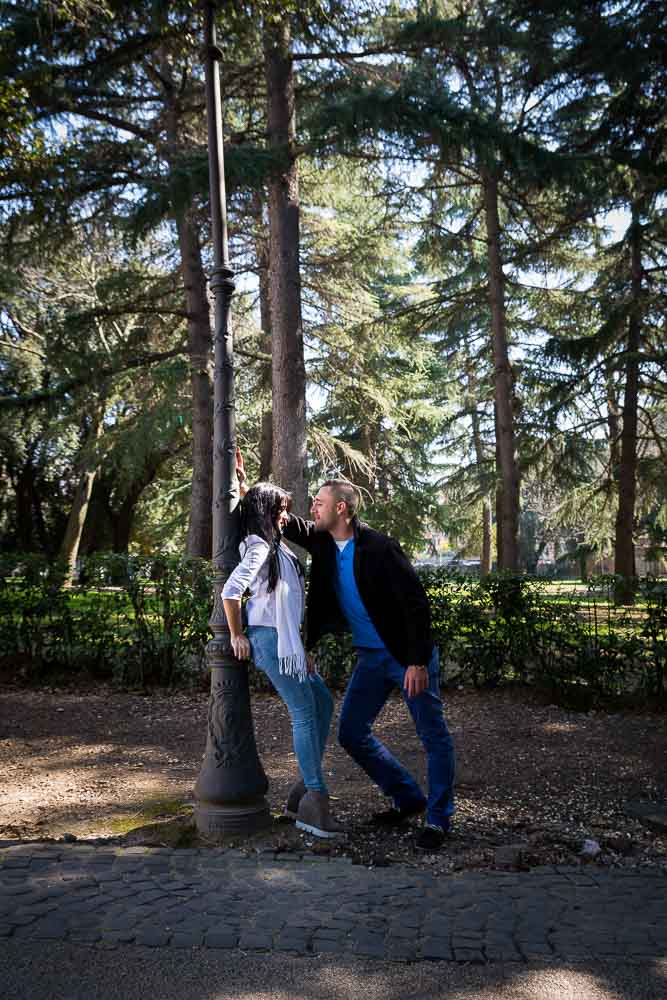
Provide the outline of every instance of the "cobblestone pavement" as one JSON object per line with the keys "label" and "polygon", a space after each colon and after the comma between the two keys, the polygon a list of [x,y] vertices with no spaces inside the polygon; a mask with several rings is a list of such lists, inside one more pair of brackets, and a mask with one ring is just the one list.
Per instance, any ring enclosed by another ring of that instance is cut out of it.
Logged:
{"label": "cobblestone pavement", "polygon": [[97,847],[59,844],[14,844],[0,847],[0,936],[33,941],[69,941],[111,948],[130,943],[151,947],[187,948],[193,946],[242,951],[372,957],[395,961],[515,962],[606,959],[645,960],[667,956],[667,879],[664,875],[585,868],[546,868],[524,873],[466,873],[438,877],[403,867],[367,869],[339,859],[266,853],[248,859],[241,851]]}

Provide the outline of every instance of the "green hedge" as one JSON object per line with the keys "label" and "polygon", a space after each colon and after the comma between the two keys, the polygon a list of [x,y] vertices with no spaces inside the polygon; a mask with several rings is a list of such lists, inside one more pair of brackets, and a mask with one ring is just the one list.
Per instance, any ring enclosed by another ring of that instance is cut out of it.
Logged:
{"label": "green hedge", "polygon": [[[667,584],[647,578],[641,581],[636,607],[619,612],[613,605],[614,577],[593,579],[585,594],[555,594],[543,580],[499,574],[478,581],[439,569],[419,571],[431,602],[434,632],[441,653],[442,682],[491,686],[514,681],[538,686],[563,703],[583,708],[613,698],[664,699],[667,655]],[[63,569],[34,556],[0,558],[0,669],[5,676],[22,675],[31,680],[84,673],[126,685],[173,684],[205,676],[204,649],[209,636],[211,569],[204,561],[161,556],[153,558],[106,555],[83,560],[81,585],[68,590],[62,588]],[[342,687],[354,664],[354,654],[349,637],[327,637],[318,648],[319,671],[332,686]],[[252,670],[252,683],[257,689],[268,686],[261,672]]]}
{"label": "green hedge", "polygon": [[560,702],[584,709],[606,699],[664,699],[667,656],[667,584],[650,578],[641,580],[636,607],[618,610],[612,605],[616,578],[608,576],[592,579],[585,593],[555,594],[545,580],[496,573],[483,580],[467,579],[438,570],[421,573],[431,604],[436,641],[439,645],[445,678],[484,687],[513,681],[536,685],[550,692]]}
{"label": "green hedge", "polygon": [[85,584],[69,589],[63,589],[63,567],[33,556],[20,559],[0,558],[0,663],[11,669],[12,663],[31,679],[84,672],[126,685],[173,684],[203,669],[204,648],[209,636],[211,578],[209,565],[201,560],[161,557],[152,558],[117,555],[105,555],[82,560],[81,571]]}

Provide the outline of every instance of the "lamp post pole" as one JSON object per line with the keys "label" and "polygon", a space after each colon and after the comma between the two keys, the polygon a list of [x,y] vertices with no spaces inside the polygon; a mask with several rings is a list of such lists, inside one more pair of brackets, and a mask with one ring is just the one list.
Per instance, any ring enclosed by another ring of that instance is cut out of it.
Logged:
{"label": "lamp post pole", "polygon": [[257,753],[251,712],[247,669],[234,658],[221,595],[224,584],[238,561],[239,499],[235,466],[236,443],[233,358],[233,337],[230,319],[230,305],[235,286],[233,272],[229,264],[220,85],[218,63],[222,56],[216,42],[214,1],[204,0],[206,109],[207,113],[211,215],[215,265],[210,280],[214,301],[214,408],[212,533],[213,537],[214,603],[209,626],[213,636],[206,646],[206,656],[211,675],[206,751],[195,789],[195,820],[199,832],[210,838],[221,838],[226,834],[250,834],[268,825],[270,816],[265,796],[268,782]]}

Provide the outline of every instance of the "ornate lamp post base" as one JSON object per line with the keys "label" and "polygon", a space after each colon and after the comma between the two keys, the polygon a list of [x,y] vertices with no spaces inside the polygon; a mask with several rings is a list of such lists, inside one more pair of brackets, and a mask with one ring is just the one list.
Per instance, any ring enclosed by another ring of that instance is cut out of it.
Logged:
{"label": "ornate lamp post base", "polygon": [[[257,752],[252,721],[247,671],[244,665],[216,665],[211,667],[211,689],[209,701],[206,752],[195,789],[196,802],[194,816],[199,833],[210,839],[220,839],[233,834],[252,834],[268,827],[271,821],[268,804],[264,796],[269,785]],[[207,653],[211,656],[219,655],[220,646],[227,644],[215,639],[208,643]]]}
{"label": "ornate lamp post base", "polygon": [[266,829],[271,821],[267,802],[262,798],[259,803],[253,803],[246,806],[240,804],[233,806],[209,805],[200,802],[196,807],[194,813],[197,829],[200,834],[210,840],[220,840],[236,834],[248,836]]}

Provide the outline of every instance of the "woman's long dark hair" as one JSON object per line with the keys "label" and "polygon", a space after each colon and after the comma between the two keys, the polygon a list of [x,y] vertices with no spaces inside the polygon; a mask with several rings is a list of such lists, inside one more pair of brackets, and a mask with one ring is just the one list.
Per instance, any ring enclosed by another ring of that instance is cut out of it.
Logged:
{"label": "woman's long dark hair", "polygon": [[256,534],[268,543],[270,547],[268,583],[269,592],[275,590],[280,573],[279,568],[278,551],[281,535],[276,525],[280,512],[291,499],[288,493],[271,483],[261,482],[250,488],[245,495],[241,503],[240,538],[244,539],[251,534]]}

